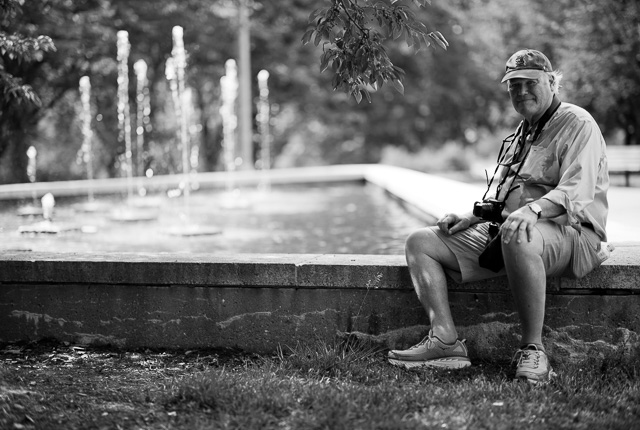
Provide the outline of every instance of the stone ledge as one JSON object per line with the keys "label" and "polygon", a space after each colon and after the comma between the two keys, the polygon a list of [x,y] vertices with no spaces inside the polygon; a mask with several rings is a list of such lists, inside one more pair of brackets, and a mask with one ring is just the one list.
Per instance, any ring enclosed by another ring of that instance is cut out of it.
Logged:
{"label": "stone ledge", "polygon": [[410,282],[403,256],[294,254],[235,254],[231,256],[214,254],[197,254],[91,253],[43,253],[5,252],[0,258],[0,286],[7,283],[86,284],[98,284],[144,286],[196,285],[206,287],[231,286],[241,287],[310,288],[365,288],[370,287],[401,288]]}
{"label": "stone ledge", "polygon": [[[86,253],[63,253],[17,252],[5,251],[0,258],[0,288],[5,284],[99,284],[141,286],[195,285],[205,287],[227,286],[244,287],[377,289],[412,289],[407,267],[403,256],[328,254],[238,254],[231,255],[205,254]],[[640,246],[617,247],[610,259],[599,268],[582,279],[548,278],[548,293],[570,290],[577,293],[595,290],[602,294],[625,291],[631,294],[640,294]],[[508,291],[508,286],[504,277],[459,285],[450,281],[449,290],[454,291]]]}
{"label": "stone ledge", "polygon": [[[203,172],[190,176],[191,181],[198,184],[201,189],[217,188],[224,189],[230,181],[237,186],[256,186],[267,179],[271,185],[288,184],[324,183],[339,182],[365,182],[364,174],[372,165],[358,164],[360,165],[340,165],[297,168],[288,168],[274,169],[267,171]],[[8,184],[0,184],[0,200],[30,199],[34,196],[39,198],[50,192],[57,196],[71,196],[86,195],[90,190],[97,195],[119,193],[127,189],[128,179],[123,177],[88,180],[79,180]],[[164,190],[178,186],[185,179],[182,174],[152,176],[151,178],[143,177],[136,177],[135,182],[149,191]]]}

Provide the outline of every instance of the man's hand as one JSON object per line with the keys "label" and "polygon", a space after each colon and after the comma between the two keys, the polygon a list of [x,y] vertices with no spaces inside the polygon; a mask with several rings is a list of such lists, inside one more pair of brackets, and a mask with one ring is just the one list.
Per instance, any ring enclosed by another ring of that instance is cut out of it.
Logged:
{"label": "man's hand", "polygon": [[533,228],[538,220],[537,216],[528,206],[524,206],[515,211],[508,216],[501,226],[500,230],[502,235],[502,239],[505,244],[508,244],[514,237],[518,243],[521,243],[525,239],[530,242],[533,240]]}
{"label": "man's hand", "polygon": [[461,216],[454,214],[445,214],[442,218],[437,221],[437,226],[445,233],[450,235],[462,230],[467,229],[472,223],[468,216]]}

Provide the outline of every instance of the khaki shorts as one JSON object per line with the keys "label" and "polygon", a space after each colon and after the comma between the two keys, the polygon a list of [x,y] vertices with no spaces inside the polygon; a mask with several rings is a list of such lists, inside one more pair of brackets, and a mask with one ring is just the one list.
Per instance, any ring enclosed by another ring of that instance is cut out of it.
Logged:
{"label": "khaki shorts", "polygon": [[[583,227],[581,233],[572,227],[562,226],[550,221],[540,221],[534,226],[542,235],[544,242],[542,258],[547,276],[564,276],[576,278],[581,278],[601,264],[597,256],[600,246],[600,239],[591,228]],[[453,235],[446,235],[437,227],[431,227],[437,235],[456,257],[460,267],[460,271],[445,268],[446,272],[457,282],[468,282],[502,276],[506,275],[504,268],[498,273],[478,266],[478,258],[484,249],[488,239],[488,229],[489,223],[485,222],[470,227]]]}

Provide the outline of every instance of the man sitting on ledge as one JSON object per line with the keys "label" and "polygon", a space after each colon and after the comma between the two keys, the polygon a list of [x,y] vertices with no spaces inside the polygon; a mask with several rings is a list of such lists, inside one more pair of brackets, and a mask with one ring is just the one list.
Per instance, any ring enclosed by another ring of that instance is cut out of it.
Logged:
{"label": "man sitting on ledge", "polygon": [[447,214],[437,222],[437,226],[420,229],[409,236],[406,243],[406,257],[415,291],[429,318],[431,327],[428,337],[407,350],[391,350],[388,355],[390,363],[406,367],[429,366],[461,369],[470,365],[466,345],[458,337],[449,306],[445,273],[460,283],[507,275],[521,323],[521,345],[513,357],[517,364],[514,378],[535,383],[548,380],[552,370],[542,342],[547,276],[582,277],[602,263],[599,253],[602,240],[606,242],[607,194],[609,180],[604,139],[598,126],[590,114],[580,107],[559,101],[558,92],[561,74],[553,70],[549,59],[539,51],[526,49],[515,52],[507,62],[504,78],[513,107],[523,118],[515,133],[505,139],[498,158],[498,164],[482,201],[475,204],[472,212],[463,215]]}

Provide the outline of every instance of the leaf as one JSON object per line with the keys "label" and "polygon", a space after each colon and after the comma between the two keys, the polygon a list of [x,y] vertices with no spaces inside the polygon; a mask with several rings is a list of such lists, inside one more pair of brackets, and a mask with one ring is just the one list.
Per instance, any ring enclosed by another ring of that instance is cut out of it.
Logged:
{"label": "leaf", "polygon": [[404,76],[405,74],[405,70],[397,66],[393,65],[392,68],[396,75],[399,76]]}
{"label": "leaf", "polygon": [[332,87],[335,91],[339,85],[341,81],[340,75],[336,74],[333,79],[332,82]]}
{"label": "leaf", "polygon": [[362,94],[360,90],[356,90],[353,95],[359,105],[360,101],[361,103],[362,98]]}
{"label": "leaf", "polygon": [[399,93],[404,94],[404,86],[400,80],[399,79],[395,79],[391,81],[394,87]]}
{"label": "leaf", "polygon": [[392,30],[392,36],[394,40],[399,38],[401,36],[402,32],[402,27],[399,25],[393,25]]}
{"label": "leaf", "polygon": [[443,41],[444,44],[446,44],[446,46],[449,46],[449,44],[445,37],[438,31],[435,31],[435,32],[439,39]]}
{"label": "leaf", "polygon": [[52,51],[56,51],[57,50],[54,44],[52,39],[48,36],[47,36],[42,35],[38,36],[36,43],[37,41],[38,48],[46,52]]}
{"label": "leaf", "polygon": [[402,18],[398,20],[401,21],[405,21],[409,19],[408,11],[407,11],[406,7],[400,6],[396,9],[396,11],[398,18]]}
{"label": "leaf", "polygon": [[338,72],[341,62],[339,58],[335,58],[333,62],[332,60],[331,66],[334,73]]}
{"label": "leaf", "polygon": [[312,37],[314,32],[315,32],[315,29],[308,29],[304,34],[301,40],[304,45],[308,44]]}
{"label": "leaf", "polygon": [[439,31],[436,31],[429,33],[429,37],[433,39],[437,44],[445,50],[446,50],[449,45],[449,43]]}
{"label": "leaf", "polygon": [[332,54],[331,51],[328,51],[323,54],[321,58],[320,71],[321,73],[325,71],[327,68],[331,59]]}
{"label": "leaf", "polygon": [[365,95],[367,99],[368,103],[372,103],[372,101],[370,93],[367,89],[363,89],[362,92],[364,92]]}
{"label": "leaf", "polygon": [[326,9],[324,8],[320,8],[315,10],[310,14],[309,18],[309,22],[314,22],[316,18],[322,15],[326,12]]}

